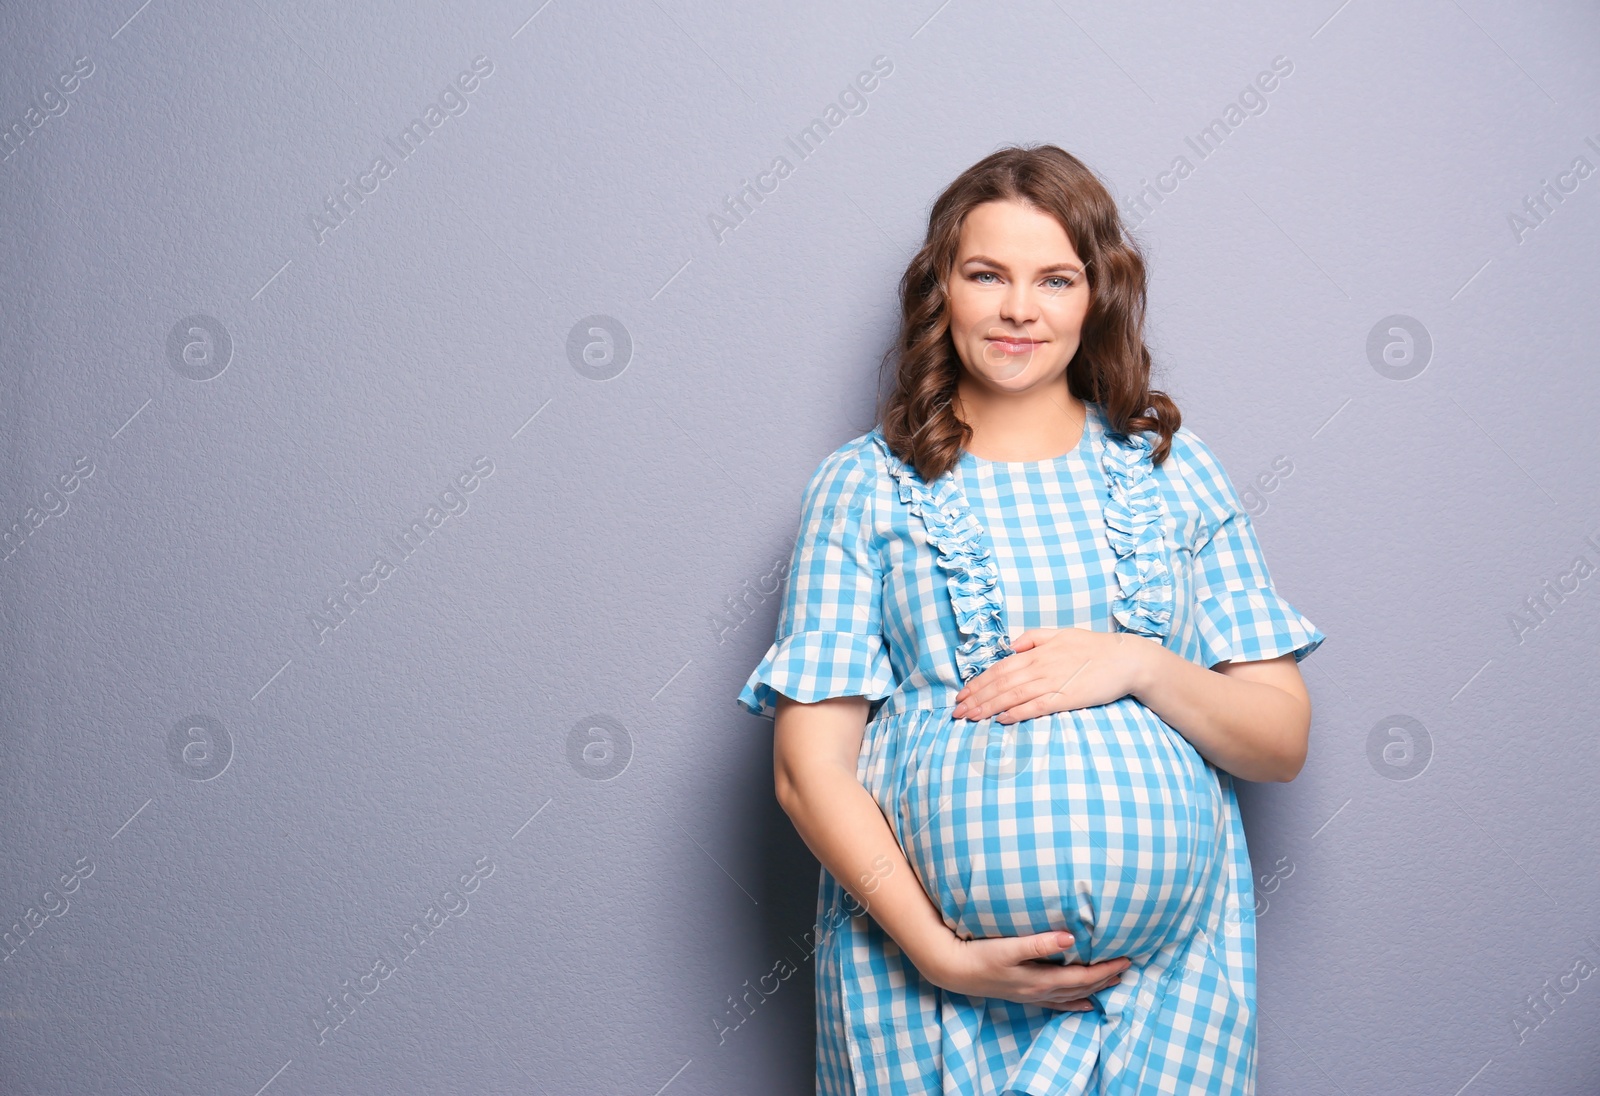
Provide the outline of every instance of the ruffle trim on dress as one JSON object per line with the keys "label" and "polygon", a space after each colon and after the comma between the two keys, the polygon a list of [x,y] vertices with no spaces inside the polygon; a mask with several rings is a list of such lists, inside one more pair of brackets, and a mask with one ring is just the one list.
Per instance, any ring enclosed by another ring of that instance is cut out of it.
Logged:
{"label": "ruffle trim on dress", "polygon": [[[1114,572],[1118,589],[1110,607],[1114,618],[1126,630],[1160,639],[1170,634],[1176,593],[1165,536],[1169,508],[1154,476],[1153,443],[1144,432],[1134,435],[1113,434],[1107,427],[1096,404],[1101,463],[1109,488],[1103,507],[1109,545],[1117,557]],[[879,427],[872,434],[898,487],[899,498],[922,520],[938,555],[963,641],[955,652],[960,677],[966,682],[1014,650],[1005,629],[1000,575],[981,524],[976,520],[952,468],[930,484],[890,449]]]}
{"label": "ruffle trim on dress", "polygon": [[874,430],[874,437],[897,484],[899,497],[924,523],[930,541],[938,551],[938,564],[946,573],[946,582],[957,624],[964,639],[954,653],[962,682],[968,681],[1014,651],[1003,624],[1003,595],[998,568],[987,545],[985,531],[975,517],[951,469],[930,484],[890,450],[880,431]]}
{"label": "ruffle trim on dress", "polygon": [[1116,435],[1106,431],[1102,451],[1102,466],[1110,488],[1103,508],[1109,543],[1116,555],[1117,594],[1111,605],[1112,616],[1127,630],[1152,637],[1166,637],[1171,629],[1175,592],[1164,533],[1169,511],[1154,474],[1152,441],[1142,432],[1136,435]]}

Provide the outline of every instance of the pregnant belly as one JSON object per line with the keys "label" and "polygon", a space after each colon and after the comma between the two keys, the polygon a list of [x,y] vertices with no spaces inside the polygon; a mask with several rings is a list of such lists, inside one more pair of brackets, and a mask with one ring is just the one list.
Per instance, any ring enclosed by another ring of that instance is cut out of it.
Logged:
{"label": "pregnant belly", "polygon": [[947,708],[903,713],[872,729],[864,779],[894,827],[908,860],[953,931],[965,938],[1022,935],[1064,928],[1076,937],[1071,960],[1089,962],[1126,954],[1139,962],[1167,943],[1190,935],[1210,896],[1223,888],[1227,869],[1221,793],[1215,776],[1191,744],[1135,699],[1013,723],[952,721]]}

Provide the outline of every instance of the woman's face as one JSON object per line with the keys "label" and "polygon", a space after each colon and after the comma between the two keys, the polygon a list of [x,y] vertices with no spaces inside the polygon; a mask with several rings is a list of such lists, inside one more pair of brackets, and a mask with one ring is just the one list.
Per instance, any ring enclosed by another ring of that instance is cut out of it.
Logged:
{"label": "woman's face", "polygon": [[970,379],[988,388],[1017,393],[1059,378],[1078,349],[1082,324],[1091,298],[1085,267],[1061,225],[1051,215],[1017,201],[992,201],[973,208],[963,222],[956,259],[946,287],[951,338]]}

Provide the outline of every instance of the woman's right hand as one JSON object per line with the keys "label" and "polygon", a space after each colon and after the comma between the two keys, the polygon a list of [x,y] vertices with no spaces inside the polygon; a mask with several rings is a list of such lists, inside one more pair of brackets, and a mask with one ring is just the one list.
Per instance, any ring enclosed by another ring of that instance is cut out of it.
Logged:
{"label": "woman's right hand", "polygon": [[963,941],[953,933],[908,861],[879,804],[858,779],[857,766],[869,709],[866,697],[836,697],[803,704],[780,694],[775,711],[774,769],[777,798],[804,841],[836,881],[854,881],[852,896],[899,946],[924,977],[948,991],[1066,1010],[1083,1010],[1094,1007],[1084,998],[1115,983],[1131,962],[1123,956],[1092,965],[1050,962],[1073,943],[1070,932],[1052,931],[1026,936]]}
{"label": "woman's right hand", "polygon": [[1120,974],[1132,964],[1126,957],[1116,957],[1096,964],[1060,963],[1046,960],[1072,946],[1072,934],[1053,930],[1029,936],[963,940],[951,934],[951,944],[919,970],[933,983],[951,992],[1064,1010],[1083,1011],[1093,1007],[1085,998],[1120,981]]}

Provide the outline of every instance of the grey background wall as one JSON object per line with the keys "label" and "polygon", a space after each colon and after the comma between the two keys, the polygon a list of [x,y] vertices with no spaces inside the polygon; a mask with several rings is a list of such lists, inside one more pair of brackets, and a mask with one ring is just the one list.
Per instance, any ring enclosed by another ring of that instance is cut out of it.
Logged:
{"label": "grey background wall", "polygon": [[[771,638],[802,487],[824,453],[870,428],[876,364],[894,325],[893,289],[940,188],[999,144],[1055,141],[1101,171],[1149,254],[1157,377],[1245,491],[1279,589],[1331,637],[1303,666],[1316,708],[1311,758],[1298,780],[1244,791],[1259,896],[1262,1093],[1589,1093],[1600,1087],[1595,585],[1600,564],[1593,297],[1600,239],[1600,15],[1592,5],[1452,1],[1095,5],[543,3],[10,5],[0,20],[3,542],[0,1089],[8,1093],[807,1093],[812,1075],[810,928],[818,869],[772,798],[769,726],[733,702]],[[801,972],[740,1004],[786,956]]]}

